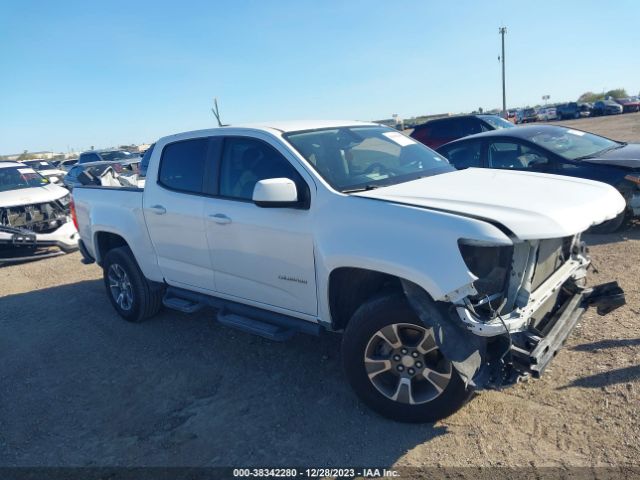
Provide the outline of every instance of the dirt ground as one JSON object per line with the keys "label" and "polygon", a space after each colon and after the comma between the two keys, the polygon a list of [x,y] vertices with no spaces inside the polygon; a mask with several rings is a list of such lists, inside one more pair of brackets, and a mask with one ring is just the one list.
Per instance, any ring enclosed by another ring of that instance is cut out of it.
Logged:
{"label": "dirt ground", "polygon": [[607,116],[574,120],[552,121],[548,123],[569,127],[574,127],[578,129],[588,131],[616,140],[626,142],[640,142],[640,112],[611,116]]}
{"label": "dirt ground", "polygon": [[[407,425],[384,420],[362,406],[348,387],[339,363],[339,336],[328,334],[319,338],[299,336],[286,343],[274,343],[215,324],[211,311],[190,316],[168,311],[143,324],[129,324],[117,317],[106,297],[99,267],[81,265],[79,253],[0,269],[0,466],[98,466],[102,465],[191,466],[432,466],[523,466],[537,469],[547,466],[628,466],[640,464],[640,285],[640,225],[633,225],[620,234],[587,237],[598,273],[590,275],[592,284],[617,279],[626,291],[628,305],[603,318],[590,309],[543,377],[502,391],[483,391],[459,412],[435,425]],[[640,140],[640,115],[560,122],[625,140]]]}

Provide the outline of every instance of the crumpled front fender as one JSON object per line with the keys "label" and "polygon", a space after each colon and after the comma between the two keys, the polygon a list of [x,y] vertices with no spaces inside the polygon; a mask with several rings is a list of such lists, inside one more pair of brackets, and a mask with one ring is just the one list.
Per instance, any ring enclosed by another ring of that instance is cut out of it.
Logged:
{"label": "crumpled front fender", "polygon": [[443,355],[450,360],[466,385],[477,386],[482,386],[478,380],[486,353],[486,339],[475,335],[466,329],[460,321],[449,315],[444,304],[435,302],[424,289],[412,282],[402,279],[402,286],[409,303],[423,323],[427,326],[433,328],[436,342]]}

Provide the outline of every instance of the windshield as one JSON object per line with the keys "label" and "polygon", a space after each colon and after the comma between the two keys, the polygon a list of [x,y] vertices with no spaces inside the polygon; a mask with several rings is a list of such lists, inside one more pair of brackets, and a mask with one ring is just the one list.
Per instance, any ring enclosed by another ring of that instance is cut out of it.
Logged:
{"label": "windshield", "polygon": [[511,128],[516,126],[511,122],[506,120],[496,115],[488,115],[479,117],[490,125],[495,129]]}
{"label": "windshield", "polygon": [[45,161],[38,160],[36,161],[28,161],[22,162],[26,165],[27,165],[37,171],[46,170],[56,169],[56,167],[49,162]]}
{"label": "windshield", "polygon": [[362,190],[400,183],[419,178],[455,170],[444,157],[423,145],[393,129],[377,126],[354,126],[288,133],[284,136],[294,147],[332,187],[341,192]]}
{"label": "windshield", "polygon": [[129,152],[125,151],[107,151],[103,152],[100,152],[100,155],[104,161],[113,161],[125,159],[129,159],[134,158],[134,155]]}
{"label": "windshield", "polygon": [[32,168],[9,167],[0,168],[0,191],[6,191],[44,186],[49,183],[46,179],[35,172]]}
{"label": "windshield", "polygon": [[623,146],[624,144],[602,137],[582,131],[564,128],[558,128],[550,132],[538,133],[529,138],[531,141],[565,158],[572,160],[577,160],[584,158],[592,157],[607,150]]}

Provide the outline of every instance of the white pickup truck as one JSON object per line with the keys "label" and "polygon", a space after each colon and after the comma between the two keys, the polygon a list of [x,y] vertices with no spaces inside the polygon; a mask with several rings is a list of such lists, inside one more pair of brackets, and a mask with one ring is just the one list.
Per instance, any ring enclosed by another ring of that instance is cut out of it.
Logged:
{"label": "white pickup truck", "polygon": [[595,181],[533,173],[479,169],[455,170],[442,156],[393,129],[370,123],[309,121],[213,129],[177,134],[160,139],[141,162],[147,178],[145,188],[79,187],[73,190],[74,214],[81,238],[79,245],[86,263],[95,261],[103,267],[106,290],[115,310],[126,320],[137,322],[156,314],[163,305],[186,313],[213,306],[219,323],[276,340],[288,339],[294,333],[343,332],[342,355],[346,375],[359,397],[375,411],[399,421],[433,421],[459,410],[474,389],[507,385],[524,376],[539,376],[561,346],[588,305],[595,304],[602,315],[624,304],[624,294],[615,282],[588,289],[584,281],[590,261],[580,235],[591,226],[615,217],[626,205],[616,189]]}

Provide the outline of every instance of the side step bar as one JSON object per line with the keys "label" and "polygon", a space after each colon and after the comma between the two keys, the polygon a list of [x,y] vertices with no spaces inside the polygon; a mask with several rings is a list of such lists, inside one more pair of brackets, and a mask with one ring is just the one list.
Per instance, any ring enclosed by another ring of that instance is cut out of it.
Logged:
{"label": "side step bar", "polygon": [[294,329],[285,328],[234,314],[219,312],[217,316],[217,321],[223,325],[249,333],[254,334],[273,341],[284,341],[290,339],[295,333]]}
{"label": "side step bar", "polygon": [[223,325],[261,336],[274,341],[283,341],[288,339],[297,332],[314,335],[319,335],[323,329],[319,324],[251,306],[175,287],[168,286],[162,303],[167,307],[185,313],[194,313],[205,307],[210,307],[218,310],[217,321]]}

